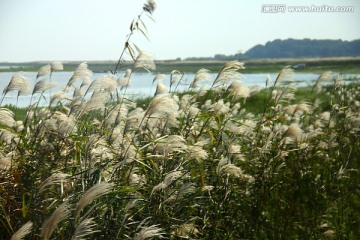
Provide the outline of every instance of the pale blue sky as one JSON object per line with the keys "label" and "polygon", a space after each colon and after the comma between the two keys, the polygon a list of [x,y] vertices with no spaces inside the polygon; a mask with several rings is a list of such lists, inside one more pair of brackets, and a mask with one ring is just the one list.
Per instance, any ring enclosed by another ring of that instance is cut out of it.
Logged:
{"label": "pale blue sky", "polygon": [[[264,44],[269,40],[290,38],[333,39],[353,40],[360,38],[360,0],[320,0],[314,1],[256,0],[252,1],[230,0],[157,0],[157,8],[153,15],[155,23],[147,18],[143,18],[148,28],[150,42],[140,35],[134,36],[133,40],[142,50],[154,53],[156,59],[173,59],[179,57],[183,58],[197,56],[205,57],[217,54],[233,54],[239,51],[245,51],[257,44]],[[116,60],[121,52],[130,23],[141,11],[144,0],[0,0],[0,61],[73,60]],[[324,5],[333,6],[354,6],[354,12],[346,13],[330,13],[320,12],[316,13],[292,12],[287,10],[283,13],[262,13],[261,9],[264,4],[280,4],[309,6],[313,5],[320,6]]]}

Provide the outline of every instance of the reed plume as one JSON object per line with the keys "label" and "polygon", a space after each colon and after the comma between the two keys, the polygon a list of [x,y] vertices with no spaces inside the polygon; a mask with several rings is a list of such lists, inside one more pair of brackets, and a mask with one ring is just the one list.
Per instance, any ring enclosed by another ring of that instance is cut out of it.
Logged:
{"label": "reed plume", "polygon": [[194,78],[191,84],[190,83],[190,88],[194,88],[198,87],[198,82],[200,81],[204,81],[212,79],[210,77],[210,73],[209,75],[210,71],[208,69],[202,68],[203,69],[199,69],[196,73]]}
{"label": "reed plume", "polygon": [[156,2],[153,0],[146,0],[148,1],[144,4],[143,9],[146,13],[147,12],[151,14],[155,11],[156,7]]}
{"label": "reed plume", "polygon": [[16,123],[14,119],[14,113],[10,110],[6,108],[0,108],[0,124],[10,127],[14,127]]}
{"label": "reed plume", "polygon": [[58,71],[64,70],[63,69],[63,65],[61,61],[53,61],[53,63],[52,61],[50,65],[51,67],[51,72]]}
{"label": "reed plume", "polygon": [[18,91],[18,96],[29,94],[31,90],[31,86],[29,78],[28,78],[20,73],[18,73],[13,76],[10,81],[6,88],[3,91],[3,95],[5,95],[9,92],[14,91]]}
{"label": "reed plume", "polygon": [[65,89],[69,87],[74,84],[75,81],[79,79],[83,79],[84,82],[86,78],[87,79],[90,79],[92,75],[93,74],[91,70],[88,69],[88,66],[86,62],[84,62],[78,65],[78,66],[69,80],[65,88]]}
{"label": "reed plume", "polygon": [[294,72],[290,65],[289,66],[285,66],[279,73],[276,78],[275,83],[274,81],[274,86],[277,86],[279,82],[283,81],[287,81],[291,79],[294,73]]}
{"label": "reed plume", "polygon": [[241,78],[241,74],[237,71],[245,69],[244,64],[244,63],[237,61],[231,61],[226,63],[225,63],[222,69],[221,69],[213,83],[212,87],[218,87],[225,84],[226,83],[231,80],[237,80]]}
{"label": "reed plume", "polygon": [[42,183],[40,186],[39,191],[39,193],[41,193],[46,190],[49,186],[51,186],[55,184],[60,184],[61,186],[65,183],[67,182],[67,177],[68,179],[71,175],[59,172],[60,173],[55,173],[53,174],[44,181]]}
{"label": "reed plume", "polygon": [[94,218],[88,218],[86,219],[85,219],[76,227],[75,232],[71,239],[72,240],[83,240],[87,239],[86,237],[97,232],[99,232],[99,230],[96,230],[96,228],[97,224],[95,223]]}
{"label": "reed plume", "polygon": [[41,80],[37,82],[34,87],[32,94],[38,93],[42,93],[47,90],[48,90],[57,86],[57,83],[52,83],[45,80]]}
{"label": "reed plume", "polygon": [[105,91],[112,92],[116,90],[117,86],[117,80],[114,74],[107,74],[92,82],[89,87],[85,94],[85,95],[89,92],[97,92],[102,90]]}
{"label": "reed plume", "polygon": [[143,240],[156,237],[157,238],[163,238],[164,233],[162,228],[159,228],[158,225],[151,225],[153,226],[143,227],[142,227],[140,231],[137,233],[135,235],[133,239],[136,240]]}
{"label": "reed plume", "polygon": [[242,83],[238,80],[237,80],[230,84],[230,85],[228,88],[228,89],[230,92],[230,96],[233,96],[234,100],[237,100],[241,98],[245,99],[249,97],[251,93],[251,91],[246,85]]}
{"label": "reed plume", "polygon": [[152,54],[148,52],[140,52],[135,61],[134,66],[135,69],[144,69],[149,72],[153,70],[156,70],[156,67],[154,59],[153,54]]}
{"label": "reed plume", "polygon": [[177,116],[178,114],[178,105],[175,99],[169,94],[163,94],[157,96],[153,98],[147,111],[145,115],[150,116],[155,113],[164,114],[166,114],[172,116]]}
{"label": "reed plume", "polygon": [[38,71],[36,78],[37,80],[40,77],[44,76],[51,75],[51,65],[49,64],[47,65],[45,65],[41,67],[40,68]]}
{"label": "reed plume", "polygon": [[11,157],[4,157],[0,156],[0,170],[7,169],[10,167],[11,167],[11,166],[13,162]]}
{"label": "reed plume", "polygon": [[155,96],[161,94],[166,93],[167,89],[167,88],[164,83],[160,80],[159,80],[156,88],[155,95]]}
{"label": "reed plume", "polygon": [[76,206],[76,217],[78,217],[82,209],[96,199],[111,192],[112,187],[113,189],[114,184],[106,182],[102,182],[93,186],[85,192],[81,198],[78,202]]}
{"label": "reed plume", "polygon": [[29,94],[31,90],[31,86],[29,78],[28,78],[21,73],[18,73],[13,76],[10,81],[6,88],[3,90],[2,97],[0,102],[0,106],[6,94],[12,91],[18,91],[17,98],[17,102],[18,100],[19,95],[20,96]]}
{"label": "reed plume", "polygon": [[131,69],[127,69],[125,72],[124,77],[120,79],[117,80],[117,85],[121,87],[121,89],[129,87],[131,83],[131,77],[132,71]]}
{"label": "reed plume", "polygon": [[69,217],[70,211],[70,207],[69,203],[65,202],[58,207],[48,219],[46,219],[42,225],[41,230],[41,235],[44,240],[49,240],[52,234],[55,230],[60,222],[64,220]]}
{"label": "reed plume", "polygon": [[80,113],[84,113],[93,110],[100,109],[104,109],[106,104],[110,98],[110,96],[108,92],[100,91],[92,94],[91,98],[83,105],[82,112]]}
{"label": "reed plume", "polygon": [[33,223],[29,221],[25,224],[17,231],[13,234],[10,240],[21,240],[25,238],[25,236],[29,234],[30,233],[33,226]]}

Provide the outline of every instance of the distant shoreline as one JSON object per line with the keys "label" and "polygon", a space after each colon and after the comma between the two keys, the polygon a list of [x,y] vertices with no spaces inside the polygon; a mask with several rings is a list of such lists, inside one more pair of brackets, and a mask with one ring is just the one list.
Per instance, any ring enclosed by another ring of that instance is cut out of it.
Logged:
{"label": "distant shoreline", "polygon": [[[279,71],[283,67],[287,65],[305,64],[305,68],[300,71],[306,72],[318,72],[331,70],[332,71],[343,71],[349,73],[360,73],[360,56],[350,56],[348,57],[330,57],[308,58],[282,58],[246,59],[240,59],[238,60],[244,62],[246,69],[242,71],[245,73],[268,72],[270,73]],[[169,73],[174,70],[177,70],[181,72],[195,72],[201,68],[205,68],[214,72],[219,71],[228,60],[156,60],[157,69],[156,72]],[[94,60],[89,61],[62,61],[64,65],[64,71],[74,71],[78,64],[82,62],[87,62],[91,70],[95,72],[110,72],[110,69],[114,68],[116,61],[106,60],[108,61]],[[42,65],[50,63],[52,61],[34,61],[30,62],[0,62],[0,72],[33,71],[37,71]],[[120,70],[131,68],[133,63],[132,61],[126,61]]]}

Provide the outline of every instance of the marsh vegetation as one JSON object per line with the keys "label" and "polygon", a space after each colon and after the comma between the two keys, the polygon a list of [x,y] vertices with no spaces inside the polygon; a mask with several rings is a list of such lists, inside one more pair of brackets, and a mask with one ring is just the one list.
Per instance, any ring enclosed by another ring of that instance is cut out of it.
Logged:
{"label": "marsh vegetation", "polygon": [[[345,85],[340,77],[325,71],[310,88],[297,89],[291,82],[293,71],[290,67],[284,67],[273,80],[269,80],[265,89],[250,88],[241,82],[241,72],[246,67],[242,62],[232,61],[225,63],[208,89],[199,89],[199,82],[209,80],[209,69],[198,70],[187,92],[180,93],[175,90],[182,80],[182,72],[174,70],[171,74],[171,89],[164,87],[161,74],[152,80],[157,85],[154,97],[143,102],[127,99],[126,93],[133,72],[138,68],[155,69],[155,64],[149,53],[133,51],[134,65],[121,76],[116,76],[116,70],[93,81],[91,71],[86,63],[80,63],[61,92],[53,93],[47,107],[38,107],[42,94],[53,87],[52,74],[64,68],[60,62],[54,62],[39,69],[36,79],[31,80],[19,74],[14,76],[2,93],[2,99],[11,91],[19,96],[31,94],[33,101],[28,109],[21,111],[15,107],[0,107],[0,238],[8,239],[207,239],[356,239],[360,234],[360,177],[359,173],[360,139],[360,85],[355,82]],[[145,12],[152,13],[153,1],[148,1],[144,7]],[[74,87],[77,81],[80,87]]]}

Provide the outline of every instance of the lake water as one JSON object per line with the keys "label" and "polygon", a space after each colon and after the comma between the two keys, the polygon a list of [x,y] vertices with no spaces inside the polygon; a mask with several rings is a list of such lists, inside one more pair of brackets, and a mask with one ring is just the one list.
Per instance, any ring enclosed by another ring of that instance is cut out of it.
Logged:
{"label": "lake water", "polygon": [[[152,82],[155,74],[149,73],[133,73],[131,77],[131,86],[127,89],[126,94],[133,98],[138,97],[146,97],[154,94],[156,87],[156,82],[152,87]],[[51,81],[57,83],[57,87],[54,88],[45,92],[45,99],[41,100],[41,105],[47,105],[51,94],[52,94],[64,88],[74,72],[54,72],[52,75]],[[270,74],[264,73],[255,73],[253,74],[243,74],[241,81],[250,87],[253,86],[265,87],[266,80],[269,75],[273,82],[276,79],[277,73]],[[318,74],[306,73],[295,73],[292,79],[293,82],[300,86],[304,86],[312,84],[319,76]],[[13,76],[19,72],[0,72],[0,92],[2,93]],[[178,86],[178,91],[183,91],[188,89],[188,85],[193,81],[195,74],[193,73],[189,73],[184,75],[182,83],[185,83]],[[9,104],[15,105],[17,92],[11,92],[6,95],[2,103],[2,106]],[[19,96],[18,107],[24,107],[29,105],[32,97],[30,96]],[[31,79],[32,85],[34,87],[37,72],[27,72],[23,74]],[[199,87],[212,85],[212,81],[201,81]],[[104,73],[94,73],[91,80],[95,80],[104,75]],[[345,78],[360,78],[360,75],[356,74],[351,74],[341,77]],[[166,75],[166,77],[163,81],[165,85],[169,88],[170,75]],[[212,80],[216,78],[217,73],[210,74]],[[39,94],[34,95],[35,100],[39,99]],[[123,73],[119,72],[117,76],[122,77]]]}

